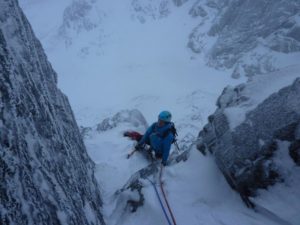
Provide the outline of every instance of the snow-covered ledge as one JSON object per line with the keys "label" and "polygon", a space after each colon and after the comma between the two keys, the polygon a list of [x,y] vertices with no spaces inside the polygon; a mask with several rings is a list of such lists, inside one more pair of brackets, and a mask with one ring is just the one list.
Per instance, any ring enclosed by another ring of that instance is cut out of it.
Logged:
{"label": "snow-covered ledge", "polygon": [[300,79],[299,66],[293,66],[271,73],[254,77],[252,81],[238,86],[234,88],[230,87],[225,88],[217,103],[218,107],[214,114],[209,117],[209,121],[199,133],[198,142],[198,149],[205,154],[209,151],[214,155],[217,164],[231,186],[243,195],[250,196],[259,188],[265,188],[268,186],[284,179],[284,169],[278,166],[275,159],[282,142],[289,142],[286,149],[295,162],[299,164],[299,137],[300,115]]}

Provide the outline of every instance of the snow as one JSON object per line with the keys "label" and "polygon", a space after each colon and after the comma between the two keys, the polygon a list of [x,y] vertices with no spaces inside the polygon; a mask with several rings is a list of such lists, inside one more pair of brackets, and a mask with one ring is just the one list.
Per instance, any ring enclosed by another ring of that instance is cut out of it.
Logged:
{"label": "snow", "polygon": [[[241,201],[237,193],[232,191],[218,169],[212,157],[204,157],[194,148],[187,162],[181,163],[165,168],[163,175],[164,186],[173,211],[177,220],[178,224],[210,224],[214,225],[225,224],[242,224],[246,225],[273,224],[275,223],[269,218],[246,208]],[[166,224],[166,222],[153,188],[149,182],[145,179],[143,192],[145,196],[145,205],[138,209],[137,213],[131,213],[123,208],[119,208],[121,199],[128,199],[128,194],[135,195],[135,193],[127,192],[120,196],[116,196],[115,192],[122,187],[133,173],[149,164],[141,154],[136,153],[128,160],[125,155],[132,150],[133,143],[122,136],[122,131],[133,128],[128,124],[124,124],[105,132],[93,132],[85,141],[91,157],[94,159],[97,165],[96,176],[102,187],[102,195],[104,199],[104,212],[107,223],[115,225],[120,224]],[[299,196],[297,187],[299,187],[298,181],[288,181],[284,184],[277,184],[268,191],[261,191],[261,195],[253,200],[256,201],[281,217],[296,225],[298,220],[297,213],[300,206],[293,194]],[[284,154],[284,157],[278,155],[278,160],[282,161],[283,168],[288,164],[287,173],[298,173],[299,168],[293,172],[296,166],[287,155],[286,145],[279,154]],[[157,177],[149,178],[157,183]],[[180,133],[184,133],[185,129],[190,130],[184,127]],[[284,199],[288,192],[290,195]],[[293,207],[289,206],[290,203]]]}
{"label": "snow", "polygon": [[284,178],[284,182],[271,187],[267,190],[260,190],[259,197],[255,199],[259,203],[263,204],[270,210],[282,218],[286,218],[292,224],[296,225],[300,224],[300,217],[299,213],[300,209],[299,198],[297,197],[300,193],[299,184],[300,186],[300,170],[299,166],[296,166],[290,156],[289,158],[288,150],[289,142],[279,142],[280,150],[276,152],[276,164],[280,165],[280,170]]}
{"label": "snow", "polygon": [[292,66],[286,67],[285,68],[274,72],[254,77],[250,82],[248,82],[245,88],[240,95],[247,97],[248,100],[237,106],[229,107],[225,109],[225,113],[228,119],[230,124],[230,128],[233,129],[242,123],[246,117],[246,113],[250,111],[255,108],[268,97],[272,94],[278,91],[282,88],[292,84],[296,78],[300,77],[300,65],[296,65]]}
{"label": "snow", "polygon": [[[241,201],[239,196],[230,188],[218,169],[212,157],[204,157],[195,149],[193,149],[188,161],[165,168],[163,175],[164,187],[178,224],[187,224],[191,225],[202,224],[209,224],[213,225],[226,224],[260,225],[267,224],[275,224],[269,218],[253,211],[245,207]],[[143,191],[146,200],[144,206],[138,209],[136,213],[131,213],[123,208],[119,208],[121,199],[128,199],[128,193],[134,197],[135,193],[127,192],[119,196],[115,196],[115,191],[121,188],[133,173],[150,164],[139,153],[135,153],[130,159],[126,159],[126,155],[132,148],[132,142],[126,139],[121,136],[121,131],[131,127],[120,126],[117,128],[103,133],[94,133],[95,136],[90,137],[86,139],[86,144],[91,156],[97,162],[96,176],[102,187],[102,195],[104,199],[104,215],[108,224],[116,225],[121,224],[167,224],[152,185],[145,179]],[[286,220],[291,221],[296,225],[299,205],[296,199],[291,196],[285,200],[281,199],[286,195],[286,191],[291,189],[298,194],[297,185],[298,182],[290,188],[285,187],[291,183],[283,184],[279,184],[273,187],[276,191],[262,191],[262,194],[254,200],[268,208]],[[150,177],[151,181],[158,182],[157,177]],[[293,204],[293,210],[288,204]],[[156,188],[160,189],[158,183]]]}
{"label": "snow", "polygon": [[62,224],[67,224],[68,220],[68,216],[65,214],[66,213],[59,210],[55,213],[57,213],[57,216],[59,220]]}
{"label": "snow", "polygon": [[248,110],[248,108],[240,106],[241,107],[230,107],[224,110],[224,112],[229,122],[230,127],[232,130],[243,122],[244,122],[246,117],[246,113]]}
{"label": "snow", "polygon": [[[189,33],[198,22],[186,15],[187,4],[182,10],[173,10],[169,17],[158,20],[153,20],[143,24],[133,20],[128,1],[116,4],[110,1],[97,1],[97,8],[105,17],[95,30],[85,31],[73,36],[71,46],[66,47],[63,41],[53,35],[54,42],[41,38],[54,69],[58,72],[59,86],[68,96],[78,121],[82,121],[80,111],[96,114],[105,111],[126,108],[141,104],[138,108],[144,112],[147,119],[152,119],[153,112],[157,112],[164,108],[171,109],[178,97],[182,98],[198,89],[218,96],[225,84],[242,82],[238,81],[234,82],[222,71],[217,71],[206,66],[204,60],[200,59],[186,47]],[[37,33],[43,33],[39,30],[41,25],[35,22],[37,19],[30,15],[32,10],[27,12],[25,8]],[[140,96],[154,99],[147,102],[134,100]],[[48,13],[53,10],[58,15],[61,10],[52,9],[49,5]],[[61,21],[61,17],[57,16],[54,23]],[[91,121],[82,125],[92,125]],[[33,7],[39,8],[39,4]]]}
{"label": "snow", "polygon": [[97,222],[97,218],[95,216],[94,211],[91,207],[89,203],[86,203],[84,207],[85,214],[88,219],[90,224],[96,224]]}
{"label": "snow", "polygon": [[[102,22],[93,30],[80,32],[75,34],[71,32],[71,44],[65,45],[64,37],[59,37],[59,30],[62,24],[63,9],[72,1],[52,1],[22,0],[21,4],[41,41],[54,68],[58,73],[59,85],[70,101],[79,125],[93,127],[93,132],[84,140],[90,156],[96,164],[96,176],[101,188],[104,205],[103,211],[107,225],[156,224],[167,224],[153,189],[149,182],[144,184],[145,205],[132,214],[125,210],[117,203],[127,196],[116,197],[115,192],[123,186],[134,172],[149,164],[138,152],[127,161],[126,156],[133,148],[133,143],[122,137],[122,131],[133,128],[124,124],[105,132],[96,132],[94,127],[104,119],[124,109],[138,109],[143,113],[149,124],[157,119],[157,114],[163,110],[170,110],[173,114],[173,119],[178,129],[179,139],[195,139],[201,127],[206,123],[206,119],[215,109],[215,103],[223,88],[228,84],[235,85],[245,80],[231,80],[229,71],[217,71],[207,66],[204,58],[191,52],[186,46],[189,34],[199,21],[190,17],[186,12],[192,3],[188,3],[179,8],[171,7],[169,16],[158,19],[148,19],[142,24],[134,18],[134,14],[130,7],[130,1],[117,1],[105,0],[93,2]],[[218,225],[242,224],[247,225],[274,225],[273,221],[245,207],[236,193],[230,189],[211,157],[204,157],[194,148],[188,161],[165,169],[163,178],[168,198],[179,224],[197,225],[201,224]],[[251,98],[248,103],[240,108],[231,108],[227,109],[233,129],[242,121],[246,112],[253,108],[272,93],[289,84],[298,76],[299,67],[290,67],[283,71],[255,78],[247,87],[244,94]],[[279,183],[270,191],[262,191],[258,201],[295,225],[300,221],[296,213],[300,205],[292,197],[284,199],[283,192],[290,189]],[[84,19],[96,19],[94,11]],[[216,40],[208,39],[206,44],[210,45]],[[287,207],[288,203],[292,203],[294,210]],[[87,205],[86,212],[91,211]],[[269,84],[272,76],[272,85]],[[282,194],[280,198],[276,194]]]}

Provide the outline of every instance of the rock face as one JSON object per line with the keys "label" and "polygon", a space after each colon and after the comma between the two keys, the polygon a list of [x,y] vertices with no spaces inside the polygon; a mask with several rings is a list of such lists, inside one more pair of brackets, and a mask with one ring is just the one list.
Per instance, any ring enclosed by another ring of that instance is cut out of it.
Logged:
{"label": "rock face", "polygon": [[154,1],[140,0],[132,0],[131,5],[133,11],[133,15],[142,23],[144,23],[149,19],[155,19],[153,20],[160,19],[166,17],[171,13],[170,8],[172,4],[171,0]]}
{"label": "rock face", "polygon": [[96,29],[102,21],[105,15],[102,11],[98,10],[95,6],[95,0],[74,0],[64,11],[63,18],[63,22],[59,29],[59,36],[63,37],[67,46],[72,44],[72,37],[77,36],[81,32],[85,33]]}
{"label": "rock face", "polygon": [[97,125],[97,131],[101,132],[109,130],[114,128],[121,124],[126,123],[130,124],[131,125],[136,128],[142,127],[147,130],[148,126],[147,122],[143,115],[139,110],[134,109],[132,110],[123,110],[114,115],[113,117],[104,119],[101,123]]}
{"label": "rock face", "polygon": [[[197,146],[200,151],[205,154],[209,151],[214,155],[218,166],[231,186],[244,196],[253,195],[258,188],[265,188],[280,179],[280,172],[277,168],[276,164],[272,158],[278,147],[278,142],[282,141],[286,141],[290,142],[290,154],[297,164],[299,161],[299,137],[300,115],[300,77],[292,85],[288,86],[273,94],[261,102],[253,109],[246,112],[244,117],[239,111],[250,106],[253,99],[249,98],[249,87],[247,90],[247,85],[241,85],[235,88],[226,88],[218,100],[217,104],[218,108],[214,114],[209,117],[209,122],[199,134],[198,144]],[[233,125],[232,121],[241,120],[237,123]]]}
{"label": "rock face", "polygon": [[98,186],[93,173],[94,165],[88,156],[84,146],[70,106],[67,99],[57,87],[57,77],[48,61],[40,43],[33,33],[30,25],[20,9],[16,0],[0,0],[0,163],[0,194],[1,198],[0,207],[0,224],[70,224],[74,225],[93,224],[104,224],[101,212],[102,203]]}
{"label": "rock face", "polygon": [[141,23],[145,23],[148,19],[152,20],[156,20],[164,18],[170,15],[171,11],[172,13],[173,6],[179,7],[183,5],[190,0],[161,0],[157,1],[141,0],[132,0],[131,2],[131,6],[133,13],[133,17],[136,17]]}
{"label": "rock face", "polygon": [[[300,2],[296,0],[270,0],[264,1],[254,0],[233,0],[223,1],[211,0],[203,1],[199,0],[193,7],[189,13],[193,16],[200,16],[201,24],[192,32],[188,46],[196,53],[207,52],[208,64],[217,68],[222,68],[233,69],[233,77],[238,77],[242,75],[251,76],[272,71],[278,68],[277,58],[282,62],[282,58],[277,57],[287,57],[286,53],[294,53],[300,51],[300,24],[299,20],[300,14]],[[212,37],[217,40],[211,45],[206,43]],[[208,30],[201,25],[208,21],[210,22]]]}
{"label": "rock face", "polygon": [[[73,0],[64,11],[61,25],[59,29],[58,35],[65,43],[69,47],[77,42],[78,37],[86,39],[83,43],[79,43],[79,54],[84,57],[94,52],[101,54],[102,48],[112,41],[113,33],[109,28],[112,24],[117,23],[116,27],[120,27],[116,20],[120,15],[121,21],[128,21],[128,26],[134,25],[133,21],[137,20],[142,23],[150,23],[157,20],[169,19],[174,26],[180,21],[187,25],[196,24],[181,32],[186,32],[187,39],[178,43],[179,45],[186,46],[191,50],[189,57],[193,59],[204,59],[208,65],[221,70],[227,70],[235,78],[246,76],[251,77],[257,74],[263,74],[295,64],[300,63],[300,0],[179,0],[125,0],[120,4],[113,6],[109,1],[83,0]],[[54,35],[54,40],[58,37],[49,28],[48,33]],[[34,0],[19,0],[25,2],[32,1],[32,5],[36,5]],[[154,34],[160,30],[153,29]],[[114,10],[110,10],[111,6]]]}

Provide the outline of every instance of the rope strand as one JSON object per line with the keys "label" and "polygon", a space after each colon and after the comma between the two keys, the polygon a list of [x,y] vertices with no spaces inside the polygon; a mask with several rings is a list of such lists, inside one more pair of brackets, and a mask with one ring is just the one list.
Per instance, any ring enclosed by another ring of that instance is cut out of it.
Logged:
{"label": "rope strand", "polygon": [[163,187],[162,178],[162,172],[163,168],[161,165],[160,176],[159,175],[160,183],[160,187],[163,194],[164,199],[168,208],[170,214],[174,225],[177,225],[176,220],[174,216],[168,201]]}
{"label": "rope strand", "polygon": [[163,205],[162,201],[160,197],[157,189],[154,182],[153,182],[149,179],[147,177],[147,179],[152,185],[153,186],[159,201],[164,214],[166,219],[167,219],[169,225],[173,225],[172,224]]}

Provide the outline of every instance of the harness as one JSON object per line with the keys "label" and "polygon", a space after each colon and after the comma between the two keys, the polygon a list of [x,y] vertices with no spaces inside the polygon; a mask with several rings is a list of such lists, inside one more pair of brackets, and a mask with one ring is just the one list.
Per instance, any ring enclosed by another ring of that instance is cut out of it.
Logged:
{"label": "harness", "polygon": [[175,124],[173,123],[169,123],[171,124],[167,126],[171,126],[162,133],[158,132],[157,133],[158,125],[156,122],[154,128],[153,133],[154,133],[158,136],[162,138],[163,139],[167,137],[170,133],[171,132],[173,134],[174,138],[172,142],[173,143],[177,142],[176,141],[176,137],[178,136],[177,131],[175,127]]}

